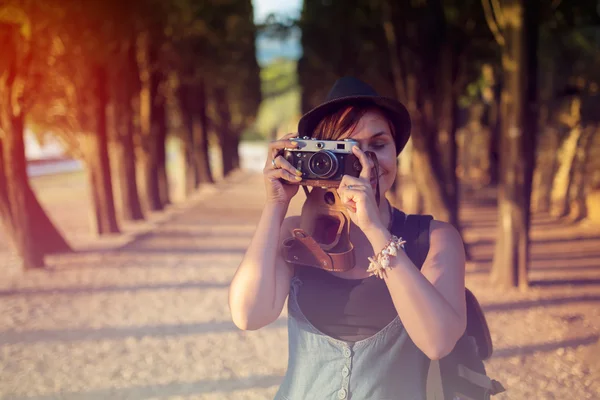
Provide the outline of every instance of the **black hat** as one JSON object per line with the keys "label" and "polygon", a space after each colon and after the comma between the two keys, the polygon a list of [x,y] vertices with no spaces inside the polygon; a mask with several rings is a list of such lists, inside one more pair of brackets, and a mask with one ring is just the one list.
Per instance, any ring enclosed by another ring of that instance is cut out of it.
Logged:
{"label": "black hat", "polygon": [[387,115],[390,119],[395,128],[395,142],[398,155],[406,144],[410,136],[411,124],[409,113],[404,105],[396,100],[378,95],[376,91],[370,86],[364,82],[354,77],[344,77],[337,80],[328,94],[324,103],[314,108],[302,116],[299,122],[298,131],[300,136],[311,136],[314,130],[322,118],[338,110],[344,105],[357,104],[372,104],[387,111]]}

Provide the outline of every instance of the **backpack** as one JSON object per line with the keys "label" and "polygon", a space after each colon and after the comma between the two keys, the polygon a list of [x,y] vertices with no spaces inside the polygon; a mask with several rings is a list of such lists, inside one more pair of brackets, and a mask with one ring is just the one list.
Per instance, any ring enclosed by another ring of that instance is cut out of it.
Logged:
{"label": "backpack", "polygon": [[[506,391],[501,382],[488,378],[483,361],[492,356],[493,348],[490,332],[483,311],[476,298],[470,290],[466,289],[465,294],[467,310],[467,326],[464,334],[458,341],[451,353],[439,360],[430,360],[426,365],[426,400],[489,400],[490,396]],[[394,219],[393,234],[406,240],[405,248],[408,256],[420,270],[429,250],[429,226],[433,217],[429,215],[407,215],[394,208]]]}

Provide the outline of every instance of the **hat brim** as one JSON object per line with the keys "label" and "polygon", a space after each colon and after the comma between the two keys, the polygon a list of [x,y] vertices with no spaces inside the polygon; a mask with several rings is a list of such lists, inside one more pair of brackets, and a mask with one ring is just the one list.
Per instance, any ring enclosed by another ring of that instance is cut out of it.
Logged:
{"label": "hat brim", "polygon": [[337,98],[324,103],[314,108],[302,116],[298,125],[298,130],[299,136],[311,136],[318,124],[324,117],[333,113],[342,107],[348,105],[370,105],[378,107],[386,111],[386,114],[394,127],[394,136],[397,155],[402,151],[409,139],[411,130],[411,123],[410,116],[405,106],[401,103],[393,99],[385,97],[364,95],[366,96],[350,96]]}

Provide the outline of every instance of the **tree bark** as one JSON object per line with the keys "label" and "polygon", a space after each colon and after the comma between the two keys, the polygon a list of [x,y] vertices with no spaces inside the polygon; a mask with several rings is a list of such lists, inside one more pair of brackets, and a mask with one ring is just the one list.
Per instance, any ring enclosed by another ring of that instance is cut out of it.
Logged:
{"label": "tree bark", "polygon": [[214,183],[209,158],[209,146],[208,133],[210,129],[209,119],[207,113],[207,109],[208,105],[206,85],[203,79],[194,86],[192,90],[193,102],[192,100],[193,108],[191,111],[193,119],[193,132],[194,154],[194,160],[197,178],[196,185],[205,184],[210,184]]}
{"label": "tree bark", "polygon": [[183,157],[184,179],[184,187],[185,195],[189,196],[199,184],[199,179],[195,164],[194,143],[194,120],[192,108],[191,93],[190,85],[181,83],[178,90],[179,107],[181,111],[183,127],[179,144],[181,153]]}
{"label": "tree bark", "polygon": [[543,84],[540,88],[540,111],[539,115],[540,127],[540,141],[538,145],[536,170],[534,174],[534,189],[532,195],[532,211],[539,213],[549,213],[551,206],[550,195],[552,188],[552,182],[557,164],[557,155],[560,143],[559,132],[555,124],[559,121],[554,116],[554,108],[552,105],[554,98],[554,80],[556,73],[555,62],[554,57],[550,56],[543,59],[544,67],[540,72],[540,78]]}
{"label": "tree bark", "polygon": [[586,169],[590,151],[590,140],[595,127],[588,126],[583,131],[577,151],[576,156],[569,193],[569,210],[568,219],[572,222],[580,221],[585,218],[587,214],[586,199]]}
{"label": "tree bark", "polygon": [[4,215],[5,225],[10,226],[9,232],[14,245],[23,263],[23,268],[44,268],[44,255],[40,244],[35,244],[33,232],[35,228],[27,209],[27,192],[28,184],[26,168],[25,150],[23,134],[23,115],[14,116],[10,118],[11,131],[4,139],[3,143],[4,159],[4,172],[6,179],[7,198],[10,206],[8,215]]}
{"label": "tree bark", "polygon": [[121,211],[123,219],[132,221],[144,219],[138,192],[136,172],[136,162],[134,141],[133,104],[134,86],[132,82],[136,77],[135,50],[132,42],[125,44],[122,53],[118,55],[122,62],[122,72],[116,72],[112,79],[115,84],[114,93],[116,136],[115,142],[117,167],[120,192]]}
{"label": "tree bark", "polygon": [[505,21],[504,36],[506,43],[503,49],[504,87],[501,100],[502,104],[502,125],[500,171],[498,193],[499,226],[491,278],[495,285],[502,287],[517,287],[526,288],[528,284],[529,237],[531,188],[535,156],[535,143],[537,119],[536,101],[538,16],[533,3],[520,0],[508,0],[504,3],[503,12]]}
{"label": "tree bark", "polygon": [[44,268],[44,255],[50,252],[67,251],[71,249],[43,211],[29,185],[26,166],[24,135],[24,120],[26,111],[23,105],[24,91],[16,89],[25,87],[23,74],[27,74],[31,61],[31,53],[27,42],[22,39],[17,25],[0,24],[0,36],[4,45],[5,68],[2,73],[3,78],[0,82],[0,220],[21,259],[24,268]]}
{"label": "tree bark", "polygon": [[551,194],[551,207],[550,211],[551,215],[558,218],[566,216],[569,211],[569,201],[568,196],[572,181],[574,170],[574,166],[577,153],[578,144],[582,138],[581,117],[581,100],[578,96],[571,100],[568,115],[564,115],[562,119],[570,129],[568,136],[563,142],[558,153],[558,169],[554,177]]}
{"label": "tree bark", "polygon": [[546,130],[542,139],[545,142],[543,147],[539,149],[538,158],[534,179],[534,190],[532,194],[532,211],[540,213],[549,213],[551,206],[551,198],[550,194],[552,190],[552,183],[556,168],[556,154],[558,153],[559,143],[558,131],[552,126],[541,123],[541,128]]}
{"label": "tree bark", "polygon": [[142,191],[142,197],[144,206],[151,211],[158,211],[163,209],[160,191],[158,159],[158,132],[154,123],[153,125],[154,118],[152,114],[154,109],[153,104],[157,96],[156,92],[158,88],[155,84],[155,80],[151,79],[153,64],[157,60],[156,45],[150,42],[149,34],[147,32],[140,35],[139,42],[138,61],[141,87],[140,94],[140,123],[141,139],[139,148],[140,156],[139,162],[141,167],[143,184]]}
{"label": "tree bark", "polygon": [[94,212],[94,229],[100,235],[114,233],[119,233],[115,210],[110,167],[108,153],[108,141],[106,117],[106,109],[108,101],[106,68],[95,66],[93,75],[95,99],[95,114],[96,132],[88,133],[84,140],[86,144],[85,152],[91,189]]}
{"label": "tree bark", "polygon": [[409,74],[407,80],[408,110],[411,116],[413,122],[411,135],[413,144],[412,155],[413,178],[422,198],[424,211],[434,215],[436,219],[447,221],[451,219],[449,208],[445,196],[443,184],[439,174],[440,168],[439,160],[433,159],[432,154],[436,154],[435,143],[431,141],[431,135],[428,131],[429,127],[427,122],[433,122],[433,119],[427,119],[427,115],[431,118],[433,113],[432,106],[428,107],[426,106],[422,112],[417,106],[418,90],[416,78],[415,74]]}
{"label": "tree bark", "polygon": [[[33,236],[33,241],[35,244],[44,255],[71,252],[72,249],[63,236],[57,229],[40,204],[35,194],[27,181],[26,190],[26,207],[28,216],[30,221],[35,221],[35,226],[30,229],[28,235]],[[10,239],[14,242],[16,229],[13,220],[13,215],[8,195],[7,181],[4,166],[3,145],[0,139],[0,222],[4,227]]]}
{"label": "tree bark", "polygon": [[214,93],[215,103],[219,117],[218,134],[222,157],[223,175],[225,177],[233,171],[235,167],[235,162],[236,144],[232,137],[233,133],[231,127],[231,116],[225,87],[216,87]]}
{"label": "tree bark", "polygon": [[164,74],[156,67],[151,74],[151,92],[153,95],[151,101],[151,129],[156,130],[156,133],[152,135],[156,138],[156,162],[158,181],[158,188],[159,196],[162,208],[170,203],[169,196],[169,188],[167,175],[166,156],[167,129],[166,116],[166,99],[161,87],[164,82]]}
{"label": "tree bark", "polygon": [[501,94],[503,91],[503,86],[502,79],[497,79],[500,81],[495,84],[493,89],[494,93],[494,99],[489,106],[489,126],[491,134],[489,144],[489,182],[491,186],[496,186],[499,184],[500,164],[500,139],[502,135],[501,130],[502,123],[501,120],[502,117],[501,112]]}
{"label": "tree bark", "polygon": [[7,232],[9,237],[12,238],[14,229],[13,226],[12,216],[10,202],[8,195],[7,183],[6,176],[4,169],[4,165],[3,144],[2,138],[0,136],[0,221],[3,225]]}
{"label": "tree bark", "polygon": [[438,102],[437,137],[437,152],[439,153],[442,167],[440,171],[443,177],[444,191],[444,196],[448,209],[448,222],[460,231],[460,226],[458,216],[459,203],[458,186],[458,181],[456,172],[457,163],[456,121],[457,103],[454,91],[454,84],[456,80],[456,62],[451,44],[447,39],[441,49],[438,78],[439,96]]}

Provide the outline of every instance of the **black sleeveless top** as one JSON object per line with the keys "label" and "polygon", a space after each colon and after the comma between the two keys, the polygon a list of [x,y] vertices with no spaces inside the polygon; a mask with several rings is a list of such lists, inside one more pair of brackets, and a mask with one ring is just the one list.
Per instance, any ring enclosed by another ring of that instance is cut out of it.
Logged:
{"label": "black sleeveless top", "polygon": [[[391,322],[398,315],[385,281],[375,276],[363,279],[344,279],[317,268],[296,266],[295,274],[303,282],[302,287],[298,294],[298,303],[303,313],[313,326],[323,333],[334,338],[350,342],[354,342],[365,339],[377,333]],[[391,231],[397,235],[404,230],[405,214],[394,208]]]}
{"label": "black sleeveless top", "polygon": [[303,313],[313,326],[323,333],[334,338],[350,342],[354,342],[365,339],[375,334],[385,327],[397,316],[397,312],[392,301],[388,288],[383,280],[375,276],[363,279],[346,279],[335,276],[323,270],[310,267],[296,267],[296,274],[302,282],[302,286],[298,293],[298,303]]}

